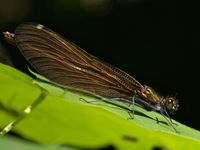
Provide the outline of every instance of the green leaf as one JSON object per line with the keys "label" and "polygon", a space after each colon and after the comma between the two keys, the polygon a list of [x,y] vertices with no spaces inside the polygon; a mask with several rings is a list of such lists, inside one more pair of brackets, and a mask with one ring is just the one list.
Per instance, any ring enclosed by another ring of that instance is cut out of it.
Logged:
{"label": "green leaf", "polygon": [[[167,124],[163,116],[155,112],[150,111],[134,106],[136,113],[133,120],[127,119],[130,118],[129,112],[132,108],[126,104],[113,101],[114,100],[102,100],[94,96],[76,92],[72,90],[65,90],[46,80],[37,75],[37,79],[33,79],[25,74],[20,72],[13,68],[0,64],[0,127],[1,129],[14,120],[18,120],[17,124],[11,131],[25,139],[31,141],[45,145],[57,145],[67,149],[70,147],[91,149],[98,148],[113,147],[117,149],[143,149],[164,148],[172,150],[185,149],[196,149],[200,148],[200,132],[174,121],[177,124],[176,129],[181,133],[179,134],[175,133],[171,126]],[[32,111],[29,115],[23,113],[28,106],[32,106]],[[8,136],[3,136],[0,140],[4,139]],[[13,137],[17,140],[19,140],[19,137]],[[157,123],[156,118],[160,121]]]}
{"label": "green leaf", "polygon": [[[62,147],[57,145],[53,145],[45,146],[34,143],[24,139],[18,138],[14,136],[8,135],[6,135],[2,138],[0,138],[0,144],[1,150],[17,150],[15,149],[24,150],[66,150],[66,147]],[[67,150],[77,150],[76,148],[68,147],[67,146]]]}

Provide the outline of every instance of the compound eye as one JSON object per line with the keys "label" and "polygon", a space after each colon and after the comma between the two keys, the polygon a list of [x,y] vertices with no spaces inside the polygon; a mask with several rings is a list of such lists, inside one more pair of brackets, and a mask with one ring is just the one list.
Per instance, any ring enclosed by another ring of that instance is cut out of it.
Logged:
{"label": "compound eye", "polygon": [[178,110],[179,105],[177,104],[177,100],[176,99],[172,97],[168,97],[166,100],[166,103],[165,104],[168,110],[172,112],[172,113]]}
{"label": "compound eye", "polygon": [[169,105],[173,105],[174,104],[174,100],[170,99],[169,98],[168,103]]}
{"label": "compound eye", "polygon": [[172,104],[173,102],[170,98],[168,101],[169,104]]}

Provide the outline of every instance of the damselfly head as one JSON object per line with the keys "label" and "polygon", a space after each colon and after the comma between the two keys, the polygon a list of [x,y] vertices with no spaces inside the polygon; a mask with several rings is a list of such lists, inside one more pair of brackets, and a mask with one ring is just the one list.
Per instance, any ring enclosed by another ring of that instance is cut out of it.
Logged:
{"label": "damselfly head", "polygon": [[[178,110],[179,105],[177,99],[174,97],[168,97],[170,96],[163,98],[165,97],[162,97],[158,94],[150,87],[146,85],[144,85],[139,92],[138,90],[137,92],[138,96],[142,99],[148,102],[150,106],[151,105],[156,105],[162,107],[162,108],[167,110],[171,113],[173,114],[174,112]],[[161,109],[159,108],[155,109],[157,110]]]}
{"label": "damselfly head", "polygon": [[177,111],[179,106],[178,101],[176,98],[172,97],[165,97],[167,98],[163,98],[161,102],[161,103],[169,112],[173,114],[176,110]]}

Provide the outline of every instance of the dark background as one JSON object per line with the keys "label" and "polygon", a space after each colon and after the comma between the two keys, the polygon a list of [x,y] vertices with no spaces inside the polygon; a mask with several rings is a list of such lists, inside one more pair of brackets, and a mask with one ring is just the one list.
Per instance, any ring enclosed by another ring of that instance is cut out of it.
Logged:
{"label": "dark background", "polygon": [[[148,84],[164,95],[176,96],[180,104],[180,108],[173,118],[194,128],[200,129],[200,123],[199,118],[200,100],[199,96],[200,92],[199,66],[200,62],[199,59],[200,43],[199,39],[200,35],[199,11],[198,13],[199,6],[192,2],[179,2],[140,0],[0,0],[0,32],[7,31],[13,32],[16,26],[21,23],[28,22],[36,22],[41,23],[69,39],[90,53],[107,62],[127,72],[138,80],[143,84]],[[7,44],[1,35],[0,43],[4,48],[9,53],[15,67],[24,71],[27,69],[27,65],[17,49]]]}

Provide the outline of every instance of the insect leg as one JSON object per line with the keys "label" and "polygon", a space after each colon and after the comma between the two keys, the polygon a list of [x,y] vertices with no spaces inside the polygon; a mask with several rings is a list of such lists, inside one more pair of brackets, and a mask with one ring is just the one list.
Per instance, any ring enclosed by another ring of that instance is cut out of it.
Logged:
{"label": "insect leg", "polygon": [[[176,133],[180,133],[176,130],[176,128],[174,127],[171,119],[166,110],[163,111],[163,110],[160,110],[160,112],[165,119],[165,120],[167,120],[167,123],[172,127]],[[164,114],[165,113],[166,115],[168,115],[167,117]],[[163,112],[165,112],[163,113]],[[168,117],[168,118],[167,118]]]}

